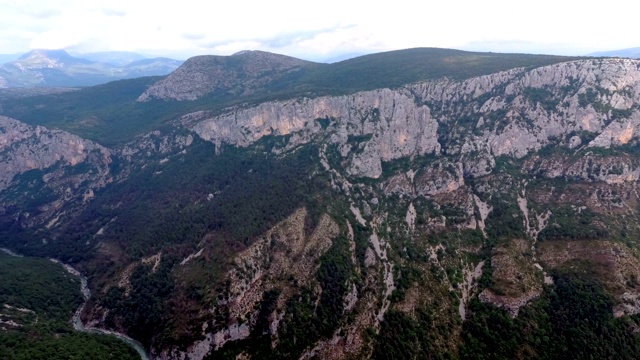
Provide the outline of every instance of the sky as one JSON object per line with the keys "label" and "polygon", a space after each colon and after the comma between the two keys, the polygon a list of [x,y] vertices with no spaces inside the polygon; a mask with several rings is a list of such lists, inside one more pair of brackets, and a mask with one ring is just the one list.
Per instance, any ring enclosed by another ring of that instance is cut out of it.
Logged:
{"label": "sky", "polygon": [[241,50],[263,50],[310,60],[326,62],[368,53],[417,47],[436,47],[478,51],[536,53],[567,55],[584,55],[592,52],[640,47],[637,26],[637,5],[627,0],[588,3],[583,1],[563,0],[512,1],[492,0],[449,0],[445,1],[415,0],[370,1],[328,0],[309,2],[282,0],[259,1],[249,0],[214,1],[192,0],[165,1],[129,0],[0,0],[0,54],[24,53],[34,49],[64,49],[70,52],[132,51],[151,56],[163,56],[181,59],[204,54],[229,55]]}

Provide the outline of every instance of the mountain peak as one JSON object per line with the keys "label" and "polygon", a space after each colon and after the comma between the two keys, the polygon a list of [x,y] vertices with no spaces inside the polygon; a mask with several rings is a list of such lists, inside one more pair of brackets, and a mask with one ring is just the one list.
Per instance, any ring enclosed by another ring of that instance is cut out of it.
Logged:
{"label": "mountain peak", "polygon": [[24,60],[36,56],[46,57],[53,58],[62,58],[71,56],[65,50],[61,49],[34,49],[22,55],[18,60]]}
{"label": "mountain peak", "polygon": [[91,61],[74,57],[70,55],[64,50],[60,49],[56,50],[46,49],[35,49],[23,55],[17,60],[13,62],[29,69],[42,68],[58,68],[65,65],[88,64],[92,63]]}
{"label": "mountain peak", "polygon": [[255,50],[243,50],[239,51],[231,55],[232,56],[236,56],[248,54],[254,51]]}
{"label": "mountain peak", "polygon": [[283,79],[286,75],[317,64],[307,61],[284,55],[255,50],[244,50],[229,56],[205,55],[193,57],[185,61],[183,65],[166,78],[160,81],[147,90],[139,99],[141,102],[151,98],[185,100],[194,100],[215,92],[223,93],[229,95],[248,95],[276,81]]}

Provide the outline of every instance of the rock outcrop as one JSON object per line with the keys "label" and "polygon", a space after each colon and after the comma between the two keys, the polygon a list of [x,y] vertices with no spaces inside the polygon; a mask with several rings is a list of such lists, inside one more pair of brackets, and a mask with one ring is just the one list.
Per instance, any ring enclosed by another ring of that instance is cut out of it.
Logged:
{"label": "rock outcrop", "polygon": [[111,153],[107,148],[72,134],[58,130],[50,130],[40,126],[32,127],[16,120],[5,117],[0,117],[0,208],[0,212],[6,216],[12,216],[22,228],[43,226],[50,229],[62,223],[61,218],[63,214],[79,210],[96,196],[94,191],[105,186],[113,180],[110,175]]}
{"label": "rock outcrop", "polygon": [[0,175],[0,191],[8,187],[14,177],[27,171],[36,169],[41,170],[47,169],[60,162],[63,166],[75,166],[86,161],[91,157],[104,165],[108,165],[110,161],[110,151],[104,147],[69,133],[58,130],[50,130],[40,126],[32,127],[16,120],[5,117],[0,117],[0,167],[2,171]]}
{"label": "rock outcrop", "polygon": [[262,104],[254,108],[238,110],[223,115],[197,121],[192,129],[203,139],[219,143],[229,143],[241,146],[247,146],[265,136],[280,136],[291,135],[289,146],[295,146],[310,142],[314,135],[322,131],[323,126],[327,126],[328,140],[339,147],[344,155],[349,154],[352,148],[358,148],[351,156],[349,173],[356,176],[379,177],[382,172],[381,162],[400,158],[441,152],[437,134],[438,124],[426,106],[417,106],[411,93],[383,89],[341,97],[324,97],[316,99],[304,99]]}

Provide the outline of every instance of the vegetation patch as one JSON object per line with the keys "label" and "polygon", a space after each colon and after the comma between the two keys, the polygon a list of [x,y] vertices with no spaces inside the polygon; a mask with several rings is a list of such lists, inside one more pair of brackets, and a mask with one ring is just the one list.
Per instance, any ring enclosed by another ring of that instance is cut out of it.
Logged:
{"label": "vegetation patch", "polygon": [[45,259],[22,257],[12,257],[0,251],[0,358],[9,360],[46,359],[64,360],[71,359],[140,359],[138,353],[125,343],[113,337],[95,334],[79,333],[74,331],[70,321],[75,311],[83,301],[80,289],[79,279],[65,271],[61,266]]}
{"label": "vegetation patch", "polygon": [[613,300],[596,280],[579,274],[564,272],[557,272],[553,274],[555,286],[546,288],[542,296],[523,309],[518,317],[512,318],[503,310],[475,299],[471,301],[470,310],[471,316],[463,326],[463,344],[460,349],[460,359],[504,359],[527,358],[554,359],[601,359],[605,358],[634,359],[640,351],[640,339],[632,330],[638,326],[634,318],[613,318],[612,312]]}

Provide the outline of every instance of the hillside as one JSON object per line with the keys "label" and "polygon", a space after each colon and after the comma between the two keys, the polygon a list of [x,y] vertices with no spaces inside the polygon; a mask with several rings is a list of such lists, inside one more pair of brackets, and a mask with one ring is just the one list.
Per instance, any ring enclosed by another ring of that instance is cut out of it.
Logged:
{"label": "hillside", "polygon": [[[85,322],[123,332],[141,342],[155,359],[342,359],[609,358],[632,359],[640,357],[640,272],[638,186],[640,175],[640,61],[635,60],[468,53],[438,49],[416,49],[361,57],[330,65],[300,62],[277,55],[244,53],[227,58],[195,58],[167,78],[127,80],[72,92],[3,100],[0,122],[0,165],[5,171],[0,183],[0,245],[34,256],[56,257],[79,268],[88,278],[94,295],[82,315]],[[163,94],[192,94],[192,77],[201,79],[216,74],[202,83],[197,98],[136,100],[148,89],[163,87]]]}
{"label": "hillside", "polygon": [[152,98],[166,100],[195,100],[206,95],[221,95],[244,96],[259,92],[265,92],[276,86],[277,83],[309,68],[321,65],[291,57],[258,51],[245,51],[229,56],[201,56],[190,58],[172,74],[152,86],[140,96],[139,101],[144,101]]}

